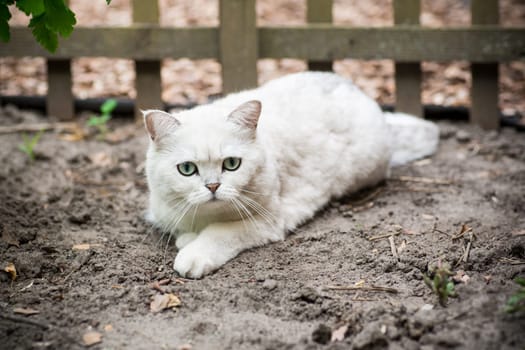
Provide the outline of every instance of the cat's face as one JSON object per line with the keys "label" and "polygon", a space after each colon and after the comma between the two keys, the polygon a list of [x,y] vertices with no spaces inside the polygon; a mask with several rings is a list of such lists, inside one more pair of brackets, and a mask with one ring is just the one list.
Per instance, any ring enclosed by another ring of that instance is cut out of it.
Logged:
{"label": "cat's face", "polygon": [[150,189],[167,201],[172,201],[173,207],[183,202],[192,207],[199,206],[220,206],[236,200],[250,191],[252,181],[264,161],[260,148],[256,141],[256,128],[260,110],[260,102],[251,101],[242,105],[227,116],[198,114],[173,116],[159,111],[145,111],[146,127],[152,140],[148,154],[147,175]]}

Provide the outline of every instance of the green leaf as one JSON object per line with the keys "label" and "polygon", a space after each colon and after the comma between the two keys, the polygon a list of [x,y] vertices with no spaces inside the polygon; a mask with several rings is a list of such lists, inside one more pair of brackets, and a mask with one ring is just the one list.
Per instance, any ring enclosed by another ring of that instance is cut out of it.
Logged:
{"label": "green leaf", "polygon": [[44,131],[42,130],[40,130],[32,137],[29,144],[32,150],[34,148],[39,141],[41,137],[42,136]]}
{"label": "green leaf", "polygon": [[99,125],[100,121],[100,117],[93,115],[86,121],[87,126],[95,126]]}
{"label": "green leaf", "polygon": [[45,11],[44,4],[44,0],[17,0],[16,3],[16,7],[22,11],[27,15],[29,16],[30,15],[37,16],[41,14]]}
{"label": "green leaf", "polygon": [[10,35],[9,26],[8,22],[11,17],[11,15],[8,7],[7,4],[1,3],[0,4],[0,39],[4,42],[8,42],[10,38]]}
{"label": "green leaf", "polygon": [[110,4],[112,0],[106,0],[107,5],[111,5]]}
{"label": "green leaf", "polygon": [[32,18],[28,26],[32,31],[33,35],[36,39],[44,48],[53,53],[56,51],[58,44],[58,38],[57,34],[46,26],[46,15],[45,13]]}
{"label": "green leaf", "polygon": [[102,104],[100,109],[103,114],[110,114],[116,107],[118,103],[115,99],[108,99]]}
{"label": "green leaf", "polygon": [[525,287],[525,278],[523,277],[516,277],[514,281],[518,284],[524,287]]}
{"label": "green leaf", "polygon": [[44,0],[45,10],[45,23],[48,28],[56,33],[58,33],[63,37],[68,37],[71,33],[76,22],[75,15],[65,4],[63,0]]}

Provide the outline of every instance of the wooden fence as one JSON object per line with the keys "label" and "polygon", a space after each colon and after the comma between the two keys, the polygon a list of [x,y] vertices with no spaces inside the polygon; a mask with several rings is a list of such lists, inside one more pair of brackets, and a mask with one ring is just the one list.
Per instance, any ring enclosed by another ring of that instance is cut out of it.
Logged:
{"label": "wooden fence", "polygon": [[35,56],[47,58],[48,78],[47,113],[63,119],[73,118],[71,59],[77,57],[107,57],[130,58],[135,60],[137,97],[136,106],[146,108],[161,107],[161,88],[160,65],[163,58],[217,59],[222,65],[223,93],[257,86],[257,58],[294,58],[308,60],[310,69],[330,70],[332,60],[345,58],[360,59],[390,59],[395,60],[396,110],[422,115],[421,94],[421,61],[440,61],[463,60],[471,62],[472,83],[471,96],[471,121],[487,129],[496,129],[499,125],[498,90],[498,63],[525,59],[525,28],[506,28],[498,26],[498,0],[471,0],[472,25],[467,27],[441,28],[427,28],[419,26],[420,0],[393,0],[394,27],[370,28],[331,25],[332,0],[307,0],[307,25],[256,27],[255,0],[219,0],[220,27],[190,27],[186,28],[160,27],[158,23],[159,10],[157,1],[133,0],[133,25],[126,27],[77,27],[68,40],[61,40],[56,54],[50,54],[37,45],[28,28],[12,27],[10,43],[0,45],[0,56],[22,57]]}

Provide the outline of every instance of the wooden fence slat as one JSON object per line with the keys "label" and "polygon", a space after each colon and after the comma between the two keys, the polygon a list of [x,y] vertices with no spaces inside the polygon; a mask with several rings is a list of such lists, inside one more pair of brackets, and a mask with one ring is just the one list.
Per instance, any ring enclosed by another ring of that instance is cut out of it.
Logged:
{"label": "wooden fence slat", "polygon": [[[420,62],[409,62],[405,63],[395,62],[396,111],[407,113],[421,117],[423,112],[421,100],[421,86],[422,78]],[[394,19],[394,23],[399,26],[408,25],[418,25],[420,13],[420,0],[393,0]],[[414,44],[411,42],[405,43],[398,43],[403,46]]]}
{"label": "wooden fence slat", "polygon": [[220,0],[220,4],[219,13],[220,17],[219,38],[219,57],[222,68],[222,89],[224,94],[254,87],[257,85],[257,69],[258,47],[256,20],[255,0]]}
{"label": "wooden fence slat", "polygon": [[[136,120],[141,120],[142,116],[141,109],[148,109],[152,108],[159,109],[163,109],[162,98],[161,65],[161,61],[157,60],[135,60],[135,68],[136,76],[135,85],[137,94],[135,106],[135,116]],[[159,20],[158,0],[151,1],[133,0],[132,4],[133,8],[133,23],[140,23],[158,24]]]}
{"label": "wooden fence slat", "polygon": [[[470,118],[471,122],[480,126],[485,129],[499,129],[499,91],[498,87],[499,79],[499,69],[498,65],[495,61],[494,63],[471,63],[472,82],[471,91],[471,114]],[[499,11],[498,0],[471,0],[471,8],[472,24],[477,25],[493,25],[499,23]]]}
{"label": "wooden fence slat", "polygon": [[[335,26],[323,24],[311,24],[291,27],[262,27],[258,29],[259,58],[294,58],[308,60],[328,61],[347,58],[358,59],[391,59],[399,62],[464,60],[474,62],[504,62],[525,60],[525,29],[493,26],[481,26],[445,28],[405,27],[390,28],[386,27],[358,28],[345,26]],[[77,27],[69,39],[62,39],[55,54],[51,54],[35,44],[35,40],[28,28],[16,27],[11,28],[11,40],[7,43],[0,43],[0,57],[44,57],[62,59],[77,57],[117,57],[148,60],[168,58],[188,58],[192,59],[219,58],[219,29],[210,27],[200,28],[173,28],[144,25],[134,25],[130,27],[99,27],[91,28]]]}
{"label": "wooden fence slat", "polygon": [[[74,100],[72,92],[71,60],[67,59],[55,60],[49,58],[46,62],[47,74],[48,93],[46,97],[46,111],[48,115],[56,117],[60,120],[70,120],[74,118]],[[65,0],[65,4],[69,4],[69,0]]]}
{"label": "wooden fence slat", "polygon": [[[332,18],[333,0],[307,0],[307,22],[312,23],[331,23],[333,19]],[[312,71],[332,71],[332,67],[333,63],[324,61],[308,61],[308,69]]]}
{"label": "wooden fence slat", "polygon": [[46,98],[47,114],[51,116],[56,117],[60,120],[72,120],[74,117],[74,100],[72,92],[72,84],[71,61],[67,59],[49,59],[46,61],[47,71],[47,76],[48,90]]}

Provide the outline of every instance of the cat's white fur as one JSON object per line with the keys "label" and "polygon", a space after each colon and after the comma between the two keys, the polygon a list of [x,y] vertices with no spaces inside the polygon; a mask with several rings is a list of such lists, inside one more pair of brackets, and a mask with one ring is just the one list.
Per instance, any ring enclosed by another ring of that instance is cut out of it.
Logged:
{"label": "cat's white fur", "polygon": [[[349,81],[334,74],[305,72],[274,80],[259,88],[230,95],[213,103],[171,115],[161,111],[150,110],[144,112],[146,125],[151,140],[147,155],[146,171],[150,194],[148,218],[163,230],[177,237],[176,244],[179,250],[174,262],[174,268],[181,276],[199,278],[217,269],[245,249],[284,239],[286,233],[309,219],[334,197],[339,197],[377,183],[386,177],[390,164],[401,164],[434,153],[438,142],[438,129],[434,124],[408,115],[383,113],[377,104]],[[188,177],[180,174],[176,165],[189,161],[196,163],[199,173]],[[223,170],[222,163],[226,157],[242,158],[241,166],[235,171]],[[205,185],[211,183],[221,183],[214,194]]]}

